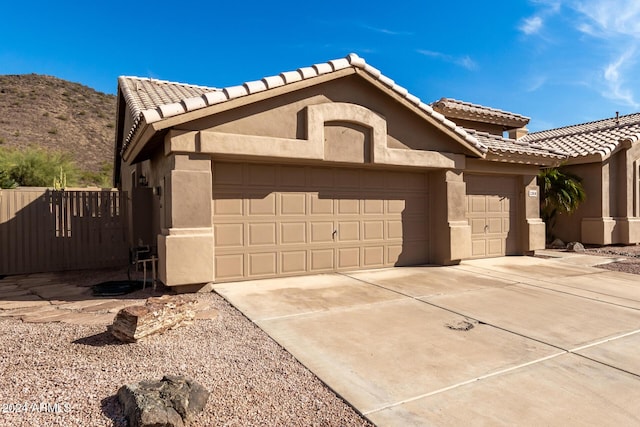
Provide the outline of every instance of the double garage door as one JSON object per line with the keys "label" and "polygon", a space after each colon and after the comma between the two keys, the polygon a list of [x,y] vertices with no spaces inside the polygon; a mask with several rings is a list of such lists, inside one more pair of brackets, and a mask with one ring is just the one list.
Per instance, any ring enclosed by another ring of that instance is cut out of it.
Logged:
{"label": "double garage door", "polygon": [[214,163],[213,211],[216,281],[225,281],[406,265],[424,264],[429,261],[428,220],[428,183],[426,174],[382,170],[232,163]]}

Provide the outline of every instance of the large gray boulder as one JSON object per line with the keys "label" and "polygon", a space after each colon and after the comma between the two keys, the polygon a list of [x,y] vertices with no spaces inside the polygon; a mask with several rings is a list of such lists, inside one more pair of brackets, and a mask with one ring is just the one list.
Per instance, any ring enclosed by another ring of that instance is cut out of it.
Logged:
{"label": "large gray boulder", "polygon": [[130,427],[183,427],[188,425],[192,417],[203,410],[207,402],[210,393],[202,386],[196,382],[181,376],[172,376],[166,375],[159,381],[144,380],[138,383],[124,385],[118,391],[117,396],[123,407],[124,414],[128,421]]}

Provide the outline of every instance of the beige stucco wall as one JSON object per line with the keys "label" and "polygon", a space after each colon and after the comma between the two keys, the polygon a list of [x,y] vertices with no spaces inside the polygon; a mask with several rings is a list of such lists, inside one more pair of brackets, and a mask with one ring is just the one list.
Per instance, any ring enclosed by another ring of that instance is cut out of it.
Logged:
{"label": "beige stucco wall", "polygon": [[203,118],[180,127],[186,130],[206,130],[212,132],[292,139],[305,139],[307,128],[305,106],[338,102],[363,106],[385,118],[387,127],[387,139],[389,147],[468,154],[470,152],[434,126],[425,122],[424,118],[409,112],[406,106],[392,100],[384,93],[359,77],[352,75],[318,86],[314,86],[260,101],[242,108],[224,112],[212,117]]}
{"label": "beige stucco wall", "polygon": [[538,198],[524,195],[537,188],[535,184],[536,166],[474,160],[477,155],[413,107],[405,105],[367,81],[356,76],[349,76],[273,97],[259,95],[253,103],[189,122],[156,134],[145,150],[146,160],[132,167],[123,168],[123,187],[129,186],[127,171],[132,168],[145,175],[154,194],[152,224],[157,240],[160,279],[168,286],[180,286],[214,281],[214,244],[212,208],[212,163],[218,160],[250,161],[373,168],[403,168],[427,173],[429,182],[430,262],[441,264],[454,264],[470,256],[470,229],[466,216],[466,173],[494,174],[516,182],[518,189],[517,213],[518,253],[525,253],[544,247],[544,226],[538,218]]}
{"label": "beige stucco wall", "polygon": [[564,241],[580,241],[584,243],[605,245],[610,244],[625,244],[640,243],[640,220],[634,207],[637,198],[638,184],[634,183],[634,165],[640,157],[640,150],[636,144],[629,148],[620,150],[601,162],[566,166],[567,170],[581,177],[588,198],[573,215],[560,215],[558,219],[555,234]]}

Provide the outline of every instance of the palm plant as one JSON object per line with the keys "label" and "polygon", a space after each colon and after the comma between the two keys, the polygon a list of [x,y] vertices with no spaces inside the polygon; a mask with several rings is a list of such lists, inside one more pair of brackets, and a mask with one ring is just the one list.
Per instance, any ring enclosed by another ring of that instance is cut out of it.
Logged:
{"label": "palm plant", "polygon": [[578,176],[562,170],[557,167],[542,170],[538,176],[538,184],[541,190],[540,209],[540,213],[542,220],[546,223],[547,240],[550,241],[554,238],[553,232],[558,214],[572,214],[586,198],[586,193],[582,184],[582,179]]}

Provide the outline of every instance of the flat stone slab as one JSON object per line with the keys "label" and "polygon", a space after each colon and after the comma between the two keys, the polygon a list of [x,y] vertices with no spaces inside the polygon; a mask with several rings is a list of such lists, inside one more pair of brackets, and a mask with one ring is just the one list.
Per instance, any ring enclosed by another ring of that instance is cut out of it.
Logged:
{"label": "flat stone slab", "polygon": [[76,313],[65,310],[54,310],[56,311],[37,312],[21,316],[22,321],[26,323],[40,323],[57,322],[75,315]]}
{"label": "flat stone slab", "polygon": [[46,299],[50,299],[65,300],[69,298],[73,298],[76,299],[82,296],[88,296],[91,294],[91,290],[86,287],[81,287],[75,286],[65,285],[60,287],[56,286],[47,286],[31,290],[42,298]]}
{"label": "flat stone slab", "polygon": [[565,426],[628,426],[640,424],[640,379],[635,376],[613,369],[574,355],[564,355],[510,372],[474,382],[437,394],[421,398],[365,415],[379,426],[401,425],[405,426],[444,425]]}
{"label": "flat stone slab", "polygon": [[27,295],[23,296],[16,297],[11,300],[4,301],[0,300],[0,310],[10,310],[19,308],[36,307],[40,307],[51,306],[50,302],[43,299],[35,295]]}

